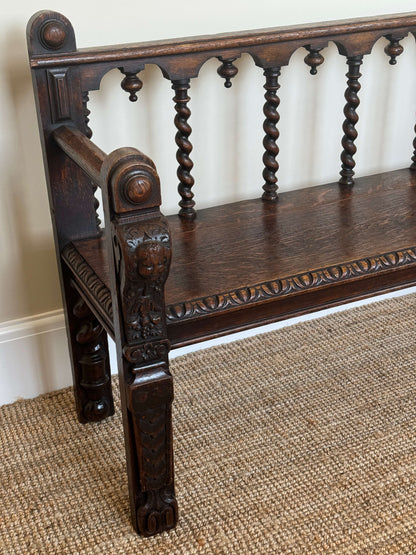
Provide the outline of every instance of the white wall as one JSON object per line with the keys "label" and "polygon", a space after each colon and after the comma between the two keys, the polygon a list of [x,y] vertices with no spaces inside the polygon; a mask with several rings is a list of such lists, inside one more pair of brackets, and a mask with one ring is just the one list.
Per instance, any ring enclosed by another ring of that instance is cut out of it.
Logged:
{"label": "white wall", "polygon": [[[14,400],[18,395],[31,396],[69,383],[69,370],[60,309],[61,305],[46,191],[25,42],[25,25],[32,13],[46,6],[32,0],[22,0],[2,6],[0,24],[0,172],[0,403]],[[328,0],[281,2],[270,0],[243,2],[237,0],[201,2],[195,0],[105,3],[95,0],[55,1],[49,8],[63,13],[73,22],[79,47],[182,36],[379,14],[411,11],[415,7],[412,1],[335,2]],[[263,79],[262,73],[246,55],[236,63],[241,71],[228,91],[216,74],[217,60],[209,61],[202,69],[200,79],[192,83],[191,94],[193,154],[196,198],[199,207],[231,200],[238,194],[246,197],[257,196],[262,184],[261,180]],[[289,67],[283,69],[281,79],[279,179],[282,191],[290,188],[336,180],[339,169],[345,61],[331,44],[323,53],[326,60],[314,79],[303,62],[304,52],[296,51]],[[413,70],[416,50],[413,38],[403,40],[405,51],[394,68],[388,65],[381,40],[363,66],[357,162],[357,172],[364,174],[407,165],[412,152],[413,126],[416,119],[416,74]],[[105,150],[130,145],[142,149],[155,160],[162,180],[165,212],[173,212],[177,202],[172,90],[157,68],[148,67],[143,75],[144,86],[137,103],[131,104],[119,86],[121,78],[116,70],[104,78],[101,92],[91,93],[91,124],[96,142]],[[382,109],[387,100],[390,107],[388,113]]]}

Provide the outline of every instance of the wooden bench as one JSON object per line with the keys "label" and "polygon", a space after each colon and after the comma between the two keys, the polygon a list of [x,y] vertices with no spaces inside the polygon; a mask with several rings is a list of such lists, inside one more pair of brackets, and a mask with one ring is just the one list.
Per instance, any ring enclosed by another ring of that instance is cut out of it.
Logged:
{"label": "wooden bench", "polygon": [[[387,37],[385,51],[393,65],[403,49],[399,41],[409,33],[416,34],[416,14],[411,14],[125,45],[77,50],[72,25],[59,13],[39,12],[28,23],[28,45],[45,163],[72,362],[77,413],[81,422],[100,420],[114,413],[106,333],[116,339],[132,519],[137,531],[148,536],[174,527],[179,516],[174,491],[171,409],[173,385],[168,358],[169,349],[414,284],[416,279],[416,150],[411,167],[365,177],[354,178],[354,163],[360,66],[378,38]],[[209,58],[219,58],[219,73],[228,88],[237,71],[232,62],[243,53],[249,53],[265,75],[264,165],[262,198],[194,211],[188,96],[190,82]],[[324,59],[320,51],[332,40],[348,65],[341,177],[338,182],[277,195],[278,81],[281,67],[287,65],[294,51],[304,46],[308,51],[305,60],[313,74]],[[107,155],[92,142],[88,121],[88,91],[99,89],[102,76],[117,67],[123,75],[121,85],[134,102],[142,86],[138,73],[149,63],[158,65],[175,90],[175,116],[180,204],[179,216],[162,217],[159,178],[153,161],[135,148],[121,148]],[[105,232],[100,228],[94,191],[100,186],[105,217]]]}

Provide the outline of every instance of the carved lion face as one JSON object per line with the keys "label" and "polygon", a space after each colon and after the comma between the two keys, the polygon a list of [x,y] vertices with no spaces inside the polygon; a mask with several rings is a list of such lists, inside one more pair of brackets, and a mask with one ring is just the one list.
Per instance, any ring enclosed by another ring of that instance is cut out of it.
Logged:
{"label": "carved lion face", "polygon": [[149,240],[141,244],[138,250],[138,272],[145,280],[156,281],[166,273],[168,267],[170,251],[164,247],[163,243],[153,240]]}

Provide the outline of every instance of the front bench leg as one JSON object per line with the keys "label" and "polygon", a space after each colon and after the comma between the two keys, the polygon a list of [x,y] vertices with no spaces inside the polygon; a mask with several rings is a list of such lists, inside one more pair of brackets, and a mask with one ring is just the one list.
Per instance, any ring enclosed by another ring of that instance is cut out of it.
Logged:
{"label": "front bench leg", "polygon": [[102,168],[103,190],[103,202],[107,220],[106,231],[109,254],[115,333],[120,380],[120,389],[126,449],[131,513],[134,527],[142,535],[149,536],[173,528],[177,522],[178,512],[174,489],[171,404],[173,400],[173,382],[168,363],[169,342],[167,336],[164,289],[170,266],[171,246],[168,224],[159,211],[160,199],[159,179],[152,161],[135,149],[120,149],[108,156]]}
{"label": "front bench leg", "polygon": [[132,513],[134,525],[141,534],[148,536],[174,527],[177,520],[177,506],[174,493],[171,407],[173,399],[173,381],[168,368],[169,343],[167,339],[163,292],[163,286],[167,276],[170,262],[170,239],[166,222],[161,216],[145,222],[114,226],[113,240],[114,251],[117,268],[119,307],[119,317],[123,327],[120,331],[122,360],[121,382],[120,386],[125,396],[125,430]]}
{"label": "front bench leg", "polygon": [[[135,493],[135,518],[138,531],[144,535],[148,536],[174,527],[177,521],[177,504],[175,498],[173,479],[173,464],[171,406],[173,399],[173,381],[167,367],[167,363],[157,363],[132,370],[135,375],[134,382],[127,386],[127,403],[133,434],[133,446],[137,467],[138,489]],[[155,349],[166,350],[163,344],[148,346],[151,350]]]}

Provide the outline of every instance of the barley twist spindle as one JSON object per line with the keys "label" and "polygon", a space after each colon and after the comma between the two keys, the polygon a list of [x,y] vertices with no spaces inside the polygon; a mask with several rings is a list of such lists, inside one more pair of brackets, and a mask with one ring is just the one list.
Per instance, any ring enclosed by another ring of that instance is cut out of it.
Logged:
{"label": "barley twist spindle", "polygon": [[411,170],[416,170],[416,126],[415,124],[414,130],[415,136],[413,140],[413,148],[414,150],[412,158],[411,157],[412,163],[410,167]]}
{"label": "barley twist spindle", "polygon": [[358,135],[357,131],[355,127],[359,119],[356,110],[360,102],[358,95],[361,86],[359,82],[361,75],[359,69],[363,59],[362,55],[353,56],[347,57],[348,71],[346,75],[348,79],[345,95],[347,102],[344,108],[345,119],[343,125],[344,134],[342,141],[343,151],[341,155],[342,169],[340,173],[341,177],[339,181],[340,184],[350,186],[354,184],[354,173],[355,162],[353,157],[357,150],[354,142]]}
{"label": "barley twist spindle", "polygon": [[88,109],[87,105],[89,101],[89,92],[87,91],[83,91],[82,94],[83,114],[84,116],[86,136],[89,138],[93,137],[92,136],[92,131],[88,125],[89,121],[90,110]]}
{"label": "barley twist spindle", "polygon": [[190,99],[187,93],[190,86],[189,79],[172,80],[172,87],[176,93],[173,99],[175,103],[175,109],[177,113],[174,120],[175,125],[178,131],[175,137],[175,141],[178,147],[176,157],[179,164],[177,175],[179,179],[178,191],[181,197],[179,216],[184,219],[193,220],[196,216],[196,212],[193,208],[195,204],[193,198],[192,187],[194,183],[194,179],[190,173],[193,167],[193,163],[189,156],[193,148],[189,138],[192,130],[188,122],[191,112],[187,104]]}
{"label": "barley twist spindle", "polygon": [[[93,133],[91,129],[88,125],[89,121],[90,110],[88,109],[87,105],[89,101],[89,91],[82,91],[82,97],[83,111],[85,126],[85,133],[88,138],[91,138]],[[94,204],[96,227],[98,232],[102,235],[101,221],[98,215],[98,209],[100,204],[98,200],[95,195],[98,187],[97,183],[91,182],[94,198]]]}
{"label": "barley twist spindle", "polygon": [[264,74],[266,78],[266,82],[264,86],[266,92],[264,96],[266,101],[263,108],[263,111],[266,118],[263,124],[263,128],[265,132],[263,143],[265,150],[263,157],[264,168],[263,173],[263,177],[265,181],[263,188],[264,192],[262,196],[263,200],[274,201],[278,198],[277,191],[278,187],[276,173],[278,171],[279,165],[276,159],[279,149],[276,142],[279,136],[279,132],[277,128],[277,124],[280,118],[279,114],[277,110],[280,102],[277,91],[280,87],[278,80],[280,73],[280,67],[270,68],[265,69]]}

